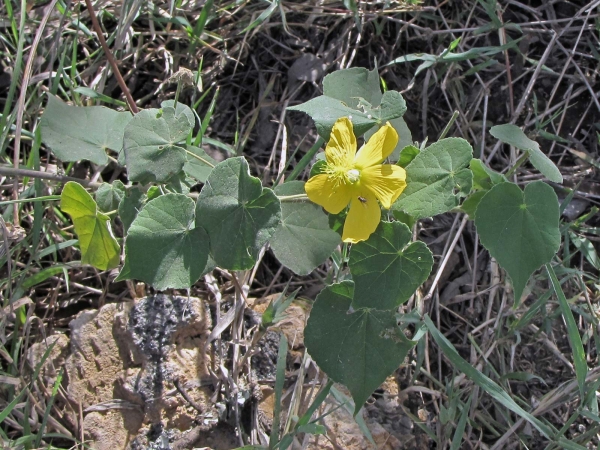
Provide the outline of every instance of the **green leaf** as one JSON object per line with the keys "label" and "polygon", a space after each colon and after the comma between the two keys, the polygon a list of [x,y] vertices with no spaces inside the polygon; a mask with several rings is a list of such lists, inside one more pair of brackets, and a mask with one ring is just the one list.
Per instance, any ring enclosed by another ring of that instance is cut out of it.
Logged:
{"label": "green leaf", "polygon": [[310,116],[315,123],[318,134],[328,141],[331,130],[338,118],[345,117],[351,117],[355,135],[359,136],[363,134],[371,128],[377,123],[377,118],[370,116],[365,113],[351,108],[341,101],[327,96],[319,96],[304,103],[293,107],[289,107],[288,110],[304,112]]}
{"label": "green leaf", "polygon": [[420,153],[420,149],[412,145],[408,145],[401,150],[397,164],[398,165],[404,168]]}
{"label": "green leaf", "polygon": [[179,194],[166,194],[148,202],[132,223],[128,232],[125,248],[126,259],[123,271],[131,278],[139,279],[159,290],[171,288],[184,289],[188,288],[198,280],[207,264],[209,248],[207,235],[203,228],[195,225],[195,204],[189,197]]}
{"label": "green leaf", "polygon": [[398,329],[394,315],[389,312],[363,309],[349,313],[353,295],[353,282],[345,281],[341,283],[326,287],[317,297],[305,330],[305,344],[311,356],[330,378],[345,385],[351,393],[355,402],[354,414],[357,414],[372,392],[398,367],[414,344],[405,337]]}
{"label": "green leaf", "polygon": [[125,128],[124,137],[124,150],[129,180],[139,182],[143,184],[153,182],[161,183],[165,182],[174,175],[181,172],[187,160],[184,141],[192,129],[195,123],[195,117],[188,107],[178,104],[177,111],[171,105],[160,109],[150,109],[144,110],[137,114]]}
{"label": "green leaf", "polygon": [[372,308],[380,310],[391,310],[408,300],[417,288],[426,280],[430,273],[433,265],[433,255],[422,241],[411,242],[412,233],[405,224],[398,222],[381,222],[376,230],[368,239],[353,246],[350,254],[349,265],[355,285],[352,307],[356,309],[361,308]]}
{"label": "green leaf", "polygon": [[377,69],[370,71],[365,68],[355,67],[336,71],[324,77],[323,82],[323,95],[340,100],[353,109],[357,109],[361,97],[373,105],[379,105],[381,101],[382,95]]}
{"label": "green leaf", "polygon": [[485,190],[479,190],[474,192],[468,197],[465,200],[462,204],[460,208],[463,211],[469,216],[469,219],[474,220],[475,218],[475,214],[481,200],[485,195],[489,191]]}
{"label": "green leaf", "polygon": [[111,269],[119,265],[120,248],[110,229],[110,218],[98,210],[96,203],[89,193],[78,183],[69,181],[65,185],[61,195],[61,209],[71,216],[79,242],[82,255],[82,264],[89,264],[101,270]]}
{"label": "green leaf", "polygon": [[263,188],[259,179],[250,175],[248,164],[243,157],[228,159],[218,164],[211,173],[198,198],[196,218],[197,224],[205,228],[210,238],[211,253],[217,265],[228,270],[245,270],[253,266],[261,248],[271,237],[280,223],[281,211],[279,200],[270,189]]}
{"label": "green leaf", "polygon": [[398,91],[390,90],[384,93],[379,106],[372,109],[373,113],[377,117],[383,122],[389,121],[403,116],[407,109],[406,104],[402,96]]}
{"label": "green leaf", "polygon": [[69,106],[52,95],[48,95],[48,103],[40,123],[43,141],[61,161],[74,161],[87,160],[100,165],[106,164],[108,160],[106,150],[110,149],[116,152],[120,151],[123,145],[124,129],[133,116],[128,112],[118,112],[101,106],[83,107]]}
{"label": "green leaf", "polygon": [[191,108],[183,103],[178,102],[176,106],[174,100],[166,100],[161,102],[161,109],[163,110],[166,108],[176,108],[175,116],[180,117],[178,116],[183,115],[187,117],[188,121],[194,125],[195,123],[195,115]]}
{"label": "green leaf", "polygon": [[542,152],[538,143],[528,138],[522,130],[515,125],[509,124],[493,126],[490,130],[490,134],[499,140],[529,153],[529,158],[532,164],[545,176],[551,181],[558,183],[562,183],[563,179],[562,175],[554,163]]}
{"label": "green leaf", "polygon": [[[329,228],[328,219],[322,208],[310,202],[281,202],[281,222],[270,240],[271,249],[280,262],[298,275],[307,275],[327,259],[341,242],[340,236]],[[304,194],[304,182],[298,181],[292,181],[275,187],[275,193],[279,196]]]}
{"label": "green leaf", "polygon": [[488,167],[479,159],[473,158],[470,163],[470,168],[473,173],[473,188],[477,190],[489,190],[495,185],[499,183],[508,181],[505,176],[494,171]]}
{"label": "green leaf", "polygon": [[398,221],[405,224],[411,229],[413,228],[417,221],[416,219],[406,213],[402,211],[397,210],[393,210],[392,213],[393,217]]}
{"label": "green leaf", "polygon": [[120,203],[125,196],[125,187],[121,181],[117,180],[112,183],[113,184],[102,183],[96,192],[96,201],[100,210],[104,212],[114,211],[118,208]]}
{"label": "green leaf", "polygon": [[186,154],[187,159],[183,169],[187,175],[203,183],[205,183],[213,168],[219,163],[211,157],[201,148],[190,145],[188,145],[187,150],[200,158],[197,158],[189,154]]}
{"label": "green leaf", "polygon": [[127,234],[129,227],[141,209],[146,199],[144,192],[137,186],[128,190],[119,204],[118,210],[119,212],[119,217],[123,224],[125,234]]}
{"label": "green leaf", "polygon": [[481,242],[504,269],[508,272],[514,288],[515,302],[519,301],[524,288],[531,274],[541,266],[550,261],[560,247],[559,216],[559,208],[557,196],[551,187],[539,180],[527,185],[524,192],[514,183],[502,183],[495,186],[481,199],[475,215],[475,222]]}
{"label": "green leaf", "polygon": [[429,217],[446,212],[457,206],[461,197],[466,195],[470,192],[472,183],[472,172],[467,168],[472,158],[472,147],[467,141],[461,138],[446,138],[435,143],[419,153],[406,168],[407,176],[406,182],[407,186],[392,208],[396,210],[401,210],[416,218]]}
{"label": "green leaf", "polygon": [[475,217],[475,213],[480,202],[489,189],[491,189],[494,185],[508,181],[505,176],[494,171],[488,167],[480,160],[473,158],[470,163],[470,167],[473,174],[473,188],[475,191],[465,199],[461,206],[461,210],[468,214],[469,218],[473,221]]}
{"label": "green leaf", "polygon": [[319,159],[319,156],[322,155],[324,156],[324,152],[317,154],[317,160],[313,166],[311,168],[309,178],[311,178],[319,174],[324,173],[325,173],[327,166],[327,161],[324,159]]}
{"label": "green leaf", "polygon": [[[372,107],[377,107],[383,103],[379,77],[377,69],[370,71],[364,68],[351,68],[333,72],[325,77],[323,81],[323,95],[342,101],[348,108],[358,109],[360,104],[368,103]],[[394,151],[390,157],[390,161],[397,161],[401,150],[408,145],[412,144],[412,136],[404,120],[399,116],[403,115],[406,109],[404,101],[401,97],[395,102],[390,102],[391,97],[399,94],[395,92],[387,95],[383,108],[388,111],[390,106],[397,106],[399,115],[389,121],[399,134],[399,141]],[[381,119],[381,112],[374,113],[370,110],[365,113]],[[366,140],[377,130],[372,127],[365,135]],[[382,120],[381,125],[385,124]]]}
{"label": "green leaf", "polygon": [[[405,121],[402,117],[390,120],[390,123],[394,128],[397,132],[399,136],[398,144],[392,153],[389,157],[389,160],[393,162],[398,161],[401,157],[401,151],[408,146],[411,146],[413,143],[412,134]],[[407,165],[408,163],[411,161],[407,161]]]}

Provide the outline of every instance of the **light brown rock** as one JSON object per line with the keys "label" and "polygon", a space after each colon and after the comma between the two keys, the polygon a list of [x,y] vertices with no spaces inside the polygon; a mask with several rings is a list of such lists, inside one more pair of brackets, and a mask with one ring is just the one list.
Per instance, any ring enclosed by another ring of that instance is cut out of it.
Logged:
{"label": "light brown rock", "polygon": [[[83,422],[85,434],[91,441],[90,446],[95,449],[122,449],[135,448],[135,441],[144,442],[140,432],[155,428],[186,431],[196,426],[200,411],[210,411],[210,391],[201,384],[209,375],[207,365],[210,361],[204,350],[204,343],[210,328],[210,317],[201,299],[158,294],[140,299],[133,304],[109,304],[97,311],[85,311],[71,322],[70,354],[66,362],[67,393],[75,404],[80,403],[86,413]],[[179,389],[183,390],[194,406],[182,396]]]}
{"label": "light brown rock", "polygon": [[27,360],[31,370],[34,371],[42,361],[44,355],[49,348],[52,347],[50,353],[46,359],[40,371],[40,375],[44,378],[46,386],[53,384],[60,369],[64,364],[69,352],[69,340],[67,336],[63,334],[56,334],[48,337],[43,341],[32,345],[27,352]]}
{"label": "light brown rock", "polygon": [[106,412],[92,412],[87,414],[84,419],[83,426],[85,433],[93,442],[92,447],[96,450],[125,450],[129,448],[132,440],[135,438],[142,423],[143,415],[142,411],[128,410],[124,411],[118,410],[110,410]]}

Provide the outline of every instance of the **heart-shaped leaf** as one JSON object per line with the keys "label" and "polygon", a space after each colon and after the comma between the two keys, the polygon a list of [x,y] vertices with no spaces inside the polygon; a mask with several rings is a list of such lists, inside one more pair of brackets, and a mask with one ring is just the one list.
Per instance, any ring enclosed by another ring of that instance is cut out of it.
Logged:
{"label": "heart-shaped leaf", "polygon": [[89,264],[101,270],[106,270],[118,266],[120,259],[120,248],[110,228],[110,218],[98,210],[96,203],[90,194],[79,183],[68,181],[61,194],[61,202],[60,206],[63,211],[70,215],[74,225],[75,231],[79,239],[79,243],[82,256],[81,260],[83,264]]}
{"label": "heart-shaped leaf", "polygon": [[532,164],[545,176],[551,181],[558,183],[562,183],[563,179],[562,175],[554,163],[542,152],[538,143],[528,138],[520,128],[512,124],[496,125],[490,129],[490,134],[499,140],[529,153],[529,158]]}
{"label": "heart-shaped leaf", "polygon": [[139,182],[143,184],[152,182],[163,183],[182,170],[187,160],[185,145],[184,141],[195,124],[195,118],[188,106],[177,104],[177,111],[171,106],[166,106],[160,109],[149,109],[141,111],[131,120],[125,129],[124,136],[124,151],[129,180]]}
{"label": "heart-shaped leaf", "polygon": [[[330,256],[341,241],[339,234],[330,229],[327,216],[320,207],[310,202],[281,202],[281,222],[270,240],[271,249],[279,261],[298,275],[307,275]],[[275,192],[278,196],[304,194],[304,182],[298,181],[292,181],[276,187]]]}
{"label": "heart-shaped leaf", "polygon": [[357,110],[360,97],[373,105],[379,105],[381,101],[382,95],[378,71],[374,70],[370,71],[365,68],[356,67],[347,69],[339,70],[327,75],[323,80],[323,95],[334,98],[343,102],[349,107]]}
{"label": "heart-shaped leaf", "polygon": [[350,255],[349,266],[355,286],[354,293],[353,308],[374,308],[380,310],[391,310],[404,303],[427,278],[433,265],[433,257],[430,251],[422,241],[411,242],[411,231],[405,224],[398,222],[381,222],[376,230],[368,239],[353,246]]}
{"label": "heart-shaped leaf", "polygon": [[118,208],[120,203],[125,196],[125,188],[122,182],[116,179],[112,184],[106,183],[102,183],[96,192],[96,201],[100,210],[104,212],[114,211]]}
{"label": "heart-shaped leaf", "polygon": [[360,309],[349,313],[353,295],[353,283],[349,281],[327,287],[318,295],[311,312],[305,331],[305,343],[307,350],[311,356],[330,378],[345,385],[350,391],[355,401],[355,416],[375,389],[398,367],[414,344],[406,338],[397,325],[395,315],[387,311],[379,311],[372,309]]}
{"label": "heart-shaped leaf", "polygon": [[40,123],[43,141],[61,161],[73,161],[88,160],[96,164],[107,164],[108,158],[105,150],[109,149],[118,152],[122,149],[124,129],[133,116],[128,112],[118,112],[101,106],[83,107],[70,106],[53,96],[48,94],[48,103]]}
{"label": "heart-shaped leaf", "polygon": [[205,228],[210,238],[211,255],[219,267],[231,270],[242,270],[252,268],[260,250],[274,233],[281,220],[281,210],[279,201],[271,189],[263,188],[259,179],[250,175],[248,164],[243,157],[229,158],[218,164],[211,172],[198,198],[196,210],[197,224]]}
{"label": "heart-shaped leaf", "polygon": [[187,289],[198,280],[207,264],[209,250],[208,237],[204,229],[195,225],[195,204],[187,195],[175,194],[166,194],[149,201],[135,219],[129,228],[125,247],[126,261],[119,279],[132,278],[142,280],[160,291],[168,288]]}
{"label": "heart-shaped leaf", "polygon": [[406,181],[407,187],[393,206],[393,210],[402,210],[414,218],[420,218],[429,217],[446,212],[457,206],[460,198],[466,195],[470,192],[472,184],[472,172],[467,168],[472,158],[472,147],[467,141],[461,138],[446,138],[435,143],[419,153],[406,167],[407,176]]}
{"label": "heart-shaped leaf", "polygon": [[[398,93],[390,94],[383,102],[379,76],[377,70],[368,71],[364,68],[351,68],[333,72],[325,77],[323,81],[323,95],[340,100],[351,109],[358,109],[360,104],[365,102],[376,108],[381,107],[376,114],[371,111],[362,111],[370,115],[382,119],[381,106],[387,111],[397,109],[392,114],[395,118],[388,120],[398,133],[399,141],[395,149],[388,159],[392,161],[398,161],[401,149],[412,144],[412,136],[403,118],[395,114],[403,115],[406,109],[406,105],[401,97],[395,102],[390,100],[390,95],[394,96]],[[376,132],[377,127],[372,127],[365,135],[366,141]],[[389,114],[385,111],[384,115]]]}
{"label": "heart-shaped leaf", "polygon": [[481,243],[508,273],[512,281],[516,303],[519,299],[531,274],[543,264],[550,262],[560,245],[559,218],[559,206],[557,197],[553,189],[543,182],[537,181],[527,185],[524,192],[514,183],[501,183],[493,187],[481,200],[475,214],[475,222]]}
{"label": "heart-shaped leaf", "polygon": [[342,117],[350,117],[353,125],[355,135],[359,136],[363,134],[375,125],[378,119],[361,111],[348,107],[344,102],[327,96],[319,96],[304,103],[293,107],[289,107],[288,110],[297,111],[301,111],[311,116],[315,124],[318,133],[323,139],[328,140],[333,126],[337,120]]}

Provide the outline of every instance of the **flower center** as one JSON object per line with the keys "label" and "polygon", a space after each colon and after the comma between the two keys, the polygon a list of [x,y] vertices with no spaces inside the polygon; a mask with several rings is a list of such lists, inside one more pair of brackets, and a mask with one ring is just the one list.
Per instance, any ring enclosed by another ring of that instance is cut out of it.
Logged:
{"label": "flower center", "polygon": [[355,169],[351,169],[346,172],[346,177],[349,182],[353,184],[359,181],[360,177],[360,173],[359,170]]}

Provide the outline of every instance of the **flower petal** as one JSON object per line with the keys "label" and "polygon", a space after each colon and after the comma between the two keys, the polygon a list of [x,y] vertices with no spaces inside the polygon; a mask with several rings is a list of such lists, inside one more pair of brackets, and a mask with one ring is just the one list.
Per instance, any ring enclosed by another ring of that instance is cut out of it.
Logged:
{"label": "flower petal", "polygon": [[352,123],[348,117],[342,117],[336,121],[331,131],[330,138],[325,150],[326,158],[329,165],[340,167],[351,167],[353,159],[356,153],[357,146]]}
{"label": "flower petal", "polygon": [[366,168],[361,171],[361,185],[370,190],[377,198],[385,209],[389,209],[406,187],[406,172],[402,167],[394,165],[386,164],[373,166]]}
{"label": "flower petal", "polygon": [[344,242],[355,243],[366,240],[376,230],[381,218],[381,210],[375,196],[369,190],[364,189],[360,191],[360,195],[355,195],[352,197],[350,209],[345,222],[342,239]]}
{"label": "flower petal", "polygon": [[398,134],[388,121],[384,126],[379,129],[358,152],[354,160],[354,167],[360,170],[380,163],[392,153],[398,142]]}
{"label": "flower petal", "polygon": [[352,187],[338,182],[326,174],[319,174],[309,179],[305,185],[305,190],[310,200],[324,208],[328,213],[336,214],[340,212],[347,206],[350,201],[352,193]]}

